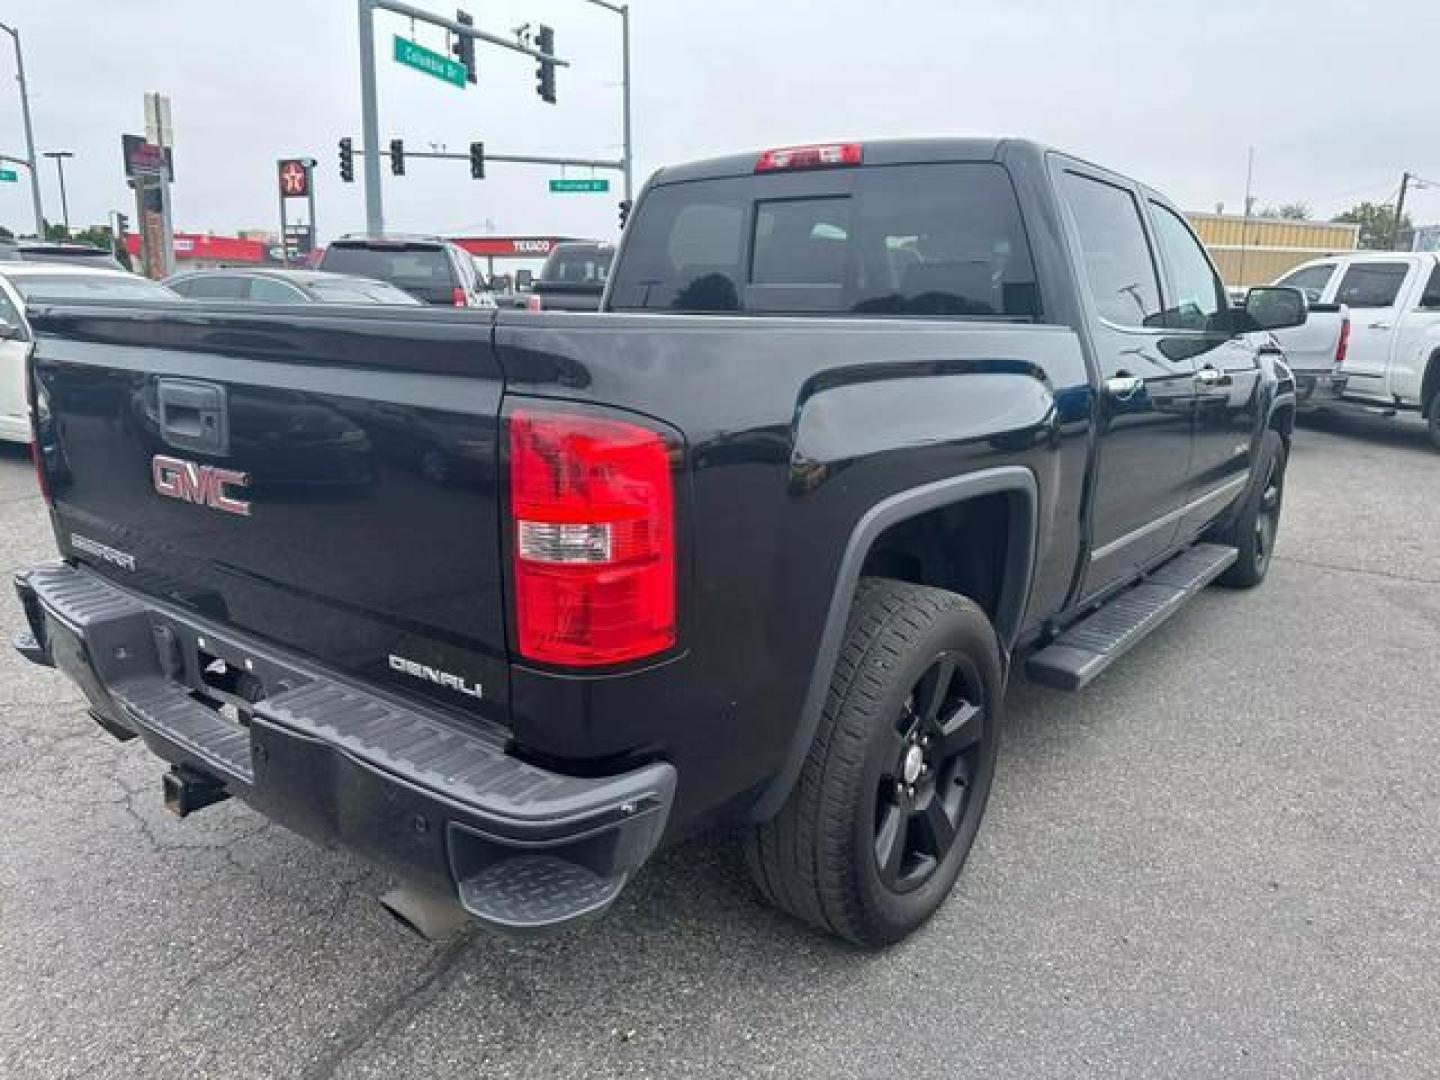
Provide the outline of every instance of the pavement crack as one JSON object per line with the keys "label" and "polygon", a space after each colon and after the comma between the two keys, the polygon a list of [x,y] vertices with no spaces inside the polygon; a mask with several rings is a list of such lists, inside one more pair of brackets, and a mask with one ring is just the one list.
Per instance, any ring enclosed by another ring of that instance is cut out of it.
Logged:
{"label": "pavement crack", "polygon": [[412,985],[392,995],[366,1011],[351,1028],[350,1033],[339,1040],[301,1075],[301,1080],[331,1080],[352,1057],[371,1042],[381,1038],[396,1021],[429,1001],[440,988],[443,979],[451,972],[478,931],[472,930],[458,935],[434,953],[420,971],[419,976]]}
{"label": "pavement crack", "polygon": [[1414,584],[1440,586],[1440,579],[1420,576],[1402,574],[1397,572],[1337,564],[1291,556],[1275,555],[1275,561],[1294,563],[1299,565],[1345,573],[1379,577]]}

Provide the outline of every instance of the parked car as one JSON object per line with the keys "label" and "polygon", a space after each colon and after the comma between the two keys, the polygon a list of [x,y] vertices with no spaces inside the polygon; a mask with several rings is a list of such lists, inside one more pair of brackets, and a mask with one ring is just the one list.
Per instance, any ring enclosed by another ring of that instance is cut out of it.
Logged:
{"label": "parked car", "polygon": [[19,259],[23,261],[110,269],[124,271],[124,267],[109,249],[87,244],[67,242],[45,242],[21,239],[15,246]]}
{"label": "parked car", "polygon": [[493,309],[496,305],[469,253],[455,244],[437,237],[388,234],[383,236],[347,235],[332,242],[325,250],[317,269],[389,282],[427,304],[451,307],[475,307]]}
{"label": "parked car", "polygon": [[1440,450],[1440,256],[1434,253],[1400,253],[1358,251],[1312,261],[1283,276],[1277,284],[1301,289],[1315,300],[1312,326],[1276,335],[1287,353],[1305,339],[1334,343],[1337,361],[1328,384],[1318,390],[1314,401],[1330,409],[1417,413],[1428,422],[1432,443]]}
{"label": "parked car", "polygon": [[164,280],[167,286],[186,298],[240,301],[260,303],[420,304],[421,300],[389,283],[351,275],[309,270],[267,269],[225,269],[184,271]]}
{"label": "parked car", "polygon": [[[41,313],[33,365],[36,406],[61,419],[75,483],[50,497],[61,561],[21,573],[21,652],[76,679],[106,731],[140,738],[167,762],[166,801],[181,816],[233,794],[303,834],[364,851],[418,886],[391,897],[391,910],[431,930],[457,912],[513,933],[551,928],[605,910],[658,845],[718,824],[741,825],[760,890],[795,917],[869,947],[896,941],[920,925],[948,895],[975,838],[992,783],[1008,673],[1024,661],[1033,680],[1078,690],[1212,581],[1251,587],[1266,577],[1280,519],[1295,396],[1267,331],[1304,322],[1305,298],[1294,288],[1253,289],[1237,310],[1182,215],[1158,191],[1065,154],[1020,140],[932,138],[778,149],[663,169],[645,186],[617,257],[604,308],[627,316],[500,311],[485,320],[414,308],[385,313],[179,309],[167,316],[63,307]],[[303,403],[344,411],[378,449],[389,439],[367,416],[384,409],[389,427],[439,428],[471,457],[465,484],[390,467],[375,487],[309,503],[252,486],[240,393],[285,410]],[[115,425],[108,401],[154,386],[161,453]]]}
{"label": "parked car", "polygon": [[601,242],[568,241],[556,244],[547,258],[538,277],[533,280],[529,294],[519,297],[519,305],[533,311],[543,310],[598,311],[615,250],[613,245]]}
{"label": "parked car", "polygon": [[0,261],[0,441],[31,443],[32,433],[25,400],[25,367],[33,336],[25,311],[27,303],[81,299],[134,300],[175,299],[175,294],[163,286],[133,274],[85,265],[38,265],[22,261]]}

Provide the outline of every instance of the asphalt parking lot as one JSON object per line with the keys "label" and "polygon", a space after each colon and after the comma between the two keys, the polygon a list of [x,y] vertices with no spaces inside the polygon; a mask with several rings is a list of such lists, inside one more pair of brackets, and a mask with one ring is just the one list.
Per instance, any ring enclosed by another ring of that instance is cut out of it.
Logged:
{"label": "asphalt parking lot", "polygon": [[[733,844],[714,836],[671,851],[641,875],[606,919],[561,936],[518,944],[475,933],[435,947],[402,934],[374,901],[386,879],[347,855],[313,848],[232,801],[179,822],[161,809],[159,764],[137,742],[120,746],[93,726],[68,682],[0,652],[0,1077],[720,1077],[1188,1076],[1409,1077],[1440,1075],[1440,755],[1435,666],[1440,653],[1440,460],[1416,424],[1323,419],[1297,432],[1278,557],[1265,586],[1251,593],[1209,592],[1081,696],[1016,685],[992,808],[957,892],[928,928],[887,954],[864,955],[809,932],[757,903]],[[50,556],[49,526],[24,457],[0,449],[0,571]],[[0,601],[6,637],[20,617],[7,587]]]}

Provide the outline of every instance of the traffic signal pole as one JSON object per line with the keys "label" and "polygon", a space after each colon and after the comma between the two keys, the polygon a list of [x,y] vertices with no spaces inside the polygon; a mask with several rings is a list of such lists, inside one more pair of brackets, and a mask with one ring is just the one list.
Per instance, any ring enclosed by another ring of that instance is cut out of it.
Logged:
{"label": "traffic signal pole", "polygon": [[379,129],[374,46],[374,13],[378,8],[444,29],[457,36],[503,48],[545,61],[556,67],[569,67],[568,62],[517,42],[477,30],[473,26],[436,15],[398,0],[357,0],[360,45],[363,177],[365,189],[367,233],[383,233],[384,224],[381,185]]}

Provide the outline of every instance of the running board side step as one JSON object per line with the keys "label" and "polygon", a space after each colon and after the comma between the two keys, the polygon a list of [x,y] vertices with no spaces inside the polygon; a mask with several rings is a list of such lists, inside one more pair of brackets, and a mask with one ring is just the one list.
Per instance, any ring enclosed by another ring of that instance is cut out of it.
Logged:
{"label": "running board side step", "polygon": [[1101,607],[1065,631],[1049,645],[1029,656],[1025,670],[1030,681],[1062,690],[1076,691],[1084,688],[1113,663],[1164,622],[1235,562],[1239,552],[1233,547],[1202,542],[1170,560],[1142,580],[1112,598]]}

